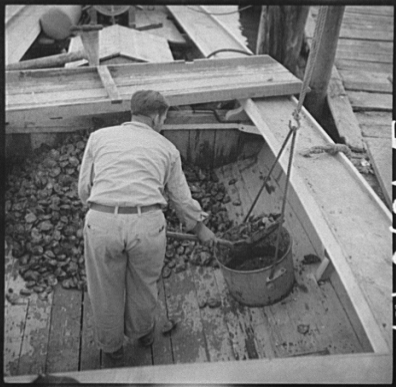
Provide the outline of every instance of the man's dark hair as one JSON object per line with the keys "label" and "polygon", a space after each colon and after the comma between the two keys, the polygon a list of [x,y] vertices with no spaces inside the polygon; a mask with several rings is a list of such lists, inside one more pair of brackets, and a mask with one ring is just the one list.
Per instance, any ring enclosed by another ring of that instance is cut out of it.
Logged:
{"label": "man's dark hair", "polygon": [[150,90],[141,90],[136,92],[132,95],[131,102],[131,110],[132,114],[136,115],[140,114],[141,115],[149,116],[153,114],[158,114],[162,115],[166,112],[170,105],[164,96],[160,93],[156,91]]}

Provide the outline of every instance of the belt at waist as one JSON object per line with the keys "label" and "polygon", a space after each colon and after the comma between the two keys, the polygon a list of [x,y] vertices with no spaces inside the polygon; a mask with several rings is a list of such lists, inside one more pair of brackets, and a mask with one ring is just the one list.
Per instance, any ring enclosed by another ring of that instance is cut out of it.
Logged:
{"label": "belt at waist", "polygon": [[134,207],[123,207],[109,206],[95,203],[91,203],[90,208],[91,209],[102,212],[120,214],[135,214],[139,213],[139,208],[141,213],[142,213],[162,208],[159,204],[149,205],[150,206]]}

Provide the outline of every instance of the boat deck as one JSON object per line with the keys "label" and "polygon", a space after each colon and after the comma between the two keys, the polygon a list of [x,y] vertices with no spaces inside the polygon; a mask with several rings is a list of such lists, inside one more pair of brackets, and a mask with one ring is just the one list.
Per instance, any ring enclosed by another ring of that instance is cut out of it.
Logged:
{"label": "boat deck", "polygon": [[[393,72],[394,6],[346,6],[344,14],[336,53],[335,64],[344,90],[337,90],[341,98],[348,97],[348,107],[338,103],[335,108],[340,110],[349,109],[354,115],[351,120],[340,120],[338,127],[341,136],[351,141],[349,145],[353,146],[354,142],[363,141],[367,149],[369,158],[384,195],[379,194],[390,208],[392,199],[391,188],[391,171],[392,165],[391,142]],[[311,7],[306,29],[308,38],[312,38],[319,7]],[[354,164],[360,169],[361,154],[355,154]],[[351,131],[351,123],[357,127],[355,140]],[[364,174],[371,185],[376,188],[368,173]],[[333,70],[332,81],[336,83],[335,75]]]}
{"label": "boat deck", "polygon": [[[126,345],[126,366],[135,366],[180,363],[192,363],[269,358],[282,358],[303,355],[349,354],[368,351],[360,341],[331,283],[327,281],[316,283],[313,275],[318,265],[304,263],[304,254],[313,253],[308,242],[298,238],[293,245],[293,253],[296,281],[292,292],[280,302],[267,307],[245,307],[235,301],[228,292],[221,270],[213,267],[188,266],[186,271],[175,273],[160,282],[160,314],[179,320],[176,330],[166,337],[157,332],[152,348],[141,348],[136,341]],[[6,302],[4,370],[5,375],[25,375],[43,372],[49,373],[106,368],[110,367],[95,346],[91,309],[87,293],[75,290],[67,290],[58,285],[46,301],[38,299],[36,295],[19,299],[15,305]],[[217,175],[225,184],[232,201],[226,205],[229,217],[236,220],[243,217],[243,212],[252,202],[252,187],[258,187],[262,172],[251,158],[216,169]],[[18,294],[24,282],[18,274],[17,262],[8,253],[6,267],[6,289]],[[207,306],[200,308],[201,301],[211,298],[221,301],[220,306],[213,308]],[[234,187],[226,183],[233,178],[238,181]],[[241,202],[241,206],[232,205],[237,200]],[[264,203],[259,201],[256,207],[260,208]],[[280,204],[274,200],[275,206]]]}

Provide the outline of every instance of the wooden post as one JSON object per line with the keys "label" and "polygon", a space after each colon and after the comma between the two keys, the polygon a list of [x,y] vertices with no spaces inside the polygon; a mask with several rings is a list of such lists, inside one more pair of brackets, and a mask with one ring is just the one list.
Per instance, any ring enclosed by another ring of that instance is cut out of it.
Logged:
{"label": "wooden post", "polygon": [[318,44],[318,48],[316,60],[309,86],[311,90],[307,95],[305,99],[305,106],[317,120],[322,114],[326,98],[328,87],[335,58],[339,34],[340,32],[345,6],[329,6],[327,12],[322,37]]}
{"label": "wooden post", "polygon": [[282,64],[295,75],[302,77],[298,70],[298,61],[304,39],[304,33],[305,25],[309,10],[309,6],[262,6],[256,50],[256,54],[268,54]]}
{"label": "wooden post", "polygon": [[103,25],[83,25],[79,26],[74,26],[70,28],[71,32],[80,34],[83,45],[87,55],[90,66],[99,66],[100,61],[99,50],[99,30],[103,29]]}
{"label": "wooden post", "polygon": [[136,10],[134,5],[131,5],[128,11],[128,24],[129,28],[135,28],[136,26]]}

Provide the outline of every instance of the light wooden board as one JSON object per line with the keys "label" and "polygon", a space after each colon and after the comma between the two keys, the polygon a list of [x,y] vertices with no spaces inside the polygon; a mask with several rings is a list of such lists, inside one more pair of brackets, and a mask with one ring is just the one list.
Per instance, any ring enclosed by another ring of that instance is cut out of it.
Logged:
{"label": "light wooden board", "polygon": [[123,104],[111,104],[95,68],[87,68],[27,71],[21,77],[19,72],[7,72],[6,81],[6,96],[7,106],[6,120],[10,126],[23,126],[38,119],[65,117],[94,114],[95,112],[106,113],[128,111],[131,95],[136,90],[154,87],[168,98],[171,105],[181,105],[205,102],[211,102],[256,96],[287,95],[297,93],[302,82],[268,56],[267,55],[243,58],[207,60],[198,60],[193,62],[149,63],[107,66],[123,100]]}
{"label": "light wooden board", "polygon": [[80,368],[81,371],[87,370],[100,369],[101,357],[100,349],[99,349],[95,340],[95,335],[94,326],[91,303],[87,292],[84,292],[83,297],[83,316],[82,320],[81,343]]}
{"label": "light wooden board", "polygon": [[344,69],[353,71],[355,69],[359,70],[363,70],[371,72],[381,73],[385,73],[391,76],[393,72],[393,64],[389,63],[372,62],[366,61],[361,61],[353,59],[342,59],[336,58],[335,62],[338,69],[342,71]]}
{"label": "light wooden board", "polygon": [[23,343],[19,363],[19,374],[41,374],[45,373],[48,352],[47,347],[49,339],[50,326],[51,322],[51,314],[53,295],[52,293],[48,295],[48,300],[42,300],[35,294],[31,295],[29,301],[29,307],[27,313],[25,330],[23,336]]}
{"label": "light wooden board", "polygon": [[11,19],[10,17],[5,27],[5,64],[15,63],[20,61],[20,60],[38,36],[41,30],[39,21],[41,16],[45,13],[50,6],[48,5],[25,5]]}
{"label": "light wooden board", "polygon": [[[18,374],[19,364],[19,358],[22,350],[23,340],[29,303],[29,299],[21,297],[14,306],[8,300],[4,300],[4,332],[3,367],[4,375],[14,375]],[[12,251],[11,246],[6,246],[5,251],[5,283],[4,296],[11,291],[18,296],[20,289],[24,288],[24,281],[18,272],[19,268],[18,261],[12,255]]]}
{"label": "light wooden board", "polygon": [[348,97],[353,107],[354,111],[368,110],[385,111],[392,111],[393,104],[392,94],[391,94],[361,92],[348,91]]}
{"label": "light wooden board", "polygon": [[169,43],[184,45],[188,43],[179,31],[173,22],[169,17],[166,7],[161,5],[143,6],[142,5],[141,9],[136,9],[136,28],[148,26],[153,24],[162,23],[162,28],[155,28],[147,30],[146,32],[153,35],[160,36],[168,40]]}
{"label": "light wooden board", "polygon": [[[180,383],[184,384],[199,383],[209,384],[218,383],[228,384],[239,383],[262,383],[305,384],[391,384],[393,380],[393,357],[388,354],[350,354],[348,355],[298,357],[292,357],[285,359],[274,359],[270,360],[260,359],[241,362],[224,362],[168,365],[153,367],[126,368],[107,370],[63,373],[56,376],[61,375],[73,377],[81,383],[128,383],[132,380],[136,383]],[[29,383],[35,378],[31,376],[9,377],[5,378],[6,383]]]}
{"label": "light wooden board", "polygon": [[161,364],[172,364],[173,362],[172,348],[170,334],[162,335],[161,330],[166,318],[168,318],[168,314],[165,297],[164,286],[163,280],[161,277],[158,283],[159,295],[159,304],[157,313],[157,322],[155,335],[154,342],[152,347],[153,361],[153,365],[157,366]]}
{"label": "light wooden board", "polygon": [[55,288],[51,318],[51,327],[49,336],[47,362],[46,373],[64,372],[78,370],[79,362],[80,333],[82,292],[77,290],[63,289],[59,283]]}
{"label": "light wooden board", "polygon": [[[221,307],[215,308],[211,308],[207,305],[200,309],[200,313],[206,339],[208,349],[209,361],[213,362],[218,361],[226,361],[235,360],[228,329],[225,321],[225,317]],[[221,296],[218,289],[214,272],[221,270],[210,267],[205,267],[191,266],[192,277],[196,290],[198,300],[203,300],[207,301],[210,297],[221,301]]]}
{"label": "light wooden board", "polygon": [[[148,62],[168,62],[173,60],[173,56],[170,50],[167,40],[163,37],[150,34],[145,31],[140,31],[132,29],[116,24],[114,24],[99,31],[99,58],[102,60],[113,55],[121,56],[139,61]],[[71,39],[68,52],[76,52],[83,49],[82,41],[80,35]],[[87,59],[68,63],[65,67],[77,67],[88,63]]]}
{"label": "light wooden board", "polygon": [[373,73],[372,71],[355,69],[350,71],[346,70],[342,70],[340,73],[343,80],[344,86],[346,90],[358,90],[370,92],[388,93],[392,93],[393,86],[389,79],[389,75],[386,73]]}
{"label": "light wooden board", "polygon": [[356,112],[355,114],[362,130],[363,135],[367,137],[380,137],[389,139],[391,142],[392,134],[391,130],[392,120],[392,113],[390,112],[360,111],[362,112]]}
{"label": "light wooden board", "polygon": [[377,138],[367,137],[365,140],[368,145],[368,150],[370,157],[372,163],[375,171],[380,183],[380,185],[387,201],[389,208],[392,208],[392,164],[392,144],[390,138]]}
{"label": "light wooden board", "polygon": [[172,272],[171,276],[164,280],[166,301],[168,310],[168,318],[177,320],[179,323],[176,329],[170,333],[174,359],[174,363],[201,363],[209,360],[202,323],[200,315],[195,287],[189,269],[178,273]]}

